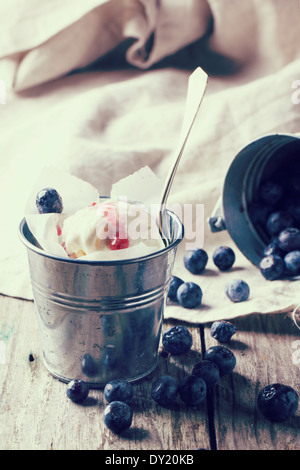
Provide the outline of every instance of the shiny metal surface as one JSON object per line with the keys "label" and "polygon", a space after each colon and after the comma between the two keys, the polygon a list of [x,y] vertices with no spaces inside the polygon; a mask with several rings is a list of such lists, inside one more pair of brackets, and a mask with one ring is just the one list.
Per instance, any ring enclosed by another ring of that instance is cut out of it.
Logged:
{"label": "shiny metal surface", "polygon": [[103,388],[108,381],[118,377],[134,382],[152,371],[156,365],[166,297],[175,258],[177,246],[183,237],[183,227],[178,217],[168,211],[164,229],[167,239],[167,246],[158,252],[138,259],[109,262],[84,261],[54,257],[41,250],[29,231],[25,219],[20,223],[20,237],[27,250],[32,286],[40,332],[45,365],[52,375],[65,382],[77,378],[85,380],[91,387]]}

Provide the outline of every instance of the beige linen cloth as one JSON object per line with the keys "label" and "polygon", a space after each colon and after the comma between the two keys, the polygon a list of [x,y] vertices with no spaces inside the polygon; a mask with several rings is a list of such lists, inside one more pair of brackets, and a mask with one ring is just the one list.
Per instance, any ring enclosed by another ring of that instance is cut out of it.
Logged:
{"label": "beige linen cloth", "polygon": [[[185,280],[197,282],[203,290],[203,306],[192,311],[175,305],[167,305],[165,316],[196,323],[254,313],[288,311],[300,302],[299,281],[265,281],[257,270],[239,251],[226,231],[212,235],[206,221],[218,200],[229,165],[237,153],[250,142],[266,134],[279,133],[300,133],[300,95],[298,88],[300,77],[300,12],[298,0],[231,0],[107,0],[65,1],[10,0],[1,2],[0,67],[0,121],[1,195],[0,294],[32,300],[25,248],[18,239],[18,225],[22,218],[26,197],[42,168],[49,163],[90,182],[103,194],[109,193],[112,183],[147,165],[162,179],[168,174],[182,121],[189,75],[196,66],[202,66],[209,74],[207,91],[175,179],[169,203],[204,204],[204,245],[210,257],[206,271],[195,277],[184,268],[183,263],[186,241],[181,242],[173,272]],[[220,274],[211,259],[213,249],[222,244],[230,244],[237,254],[236,266],[229,272]],[[233,278],[242,278],[249,283],[251,293],[248,301],[238,304],[231,303],[225,294],[225,284]],[[88,70],[82,69],[113,52],[122,44],[126,44],[124,60],[128,66],[103,70],[100,63]]]}

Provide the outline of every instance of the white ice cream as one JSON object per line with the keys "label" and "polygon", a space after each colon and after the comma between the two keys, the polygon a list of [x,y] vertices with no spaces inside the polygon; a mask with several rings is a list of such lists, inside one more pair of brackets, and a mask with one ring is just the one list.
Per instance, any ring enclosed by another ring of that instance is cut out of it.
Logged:
{"label": "white ice cream", "polygon": [[79,210],[65,219],[62,226],[59,231],[59,238],[61,243],[69,257],[74,258],[82,258],[98,260],[105,260],[128,259],[144,256],[164,248],[164,244],[155,221],[143,206],[136,204],[132,204],[122,201],[113,201],[109,199],[104,200]]}

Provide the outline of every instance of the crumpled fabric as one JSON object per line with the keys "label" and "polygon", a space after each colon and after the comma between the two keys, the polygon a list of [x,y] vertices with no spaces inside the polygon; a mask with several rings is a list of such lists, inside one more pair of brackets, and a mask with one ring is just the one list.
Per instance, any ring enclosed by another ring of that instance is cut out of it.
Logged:
{"label": "crumpled fabric", "polygon": [[[32,295],[25,248],[18,238],[18,226],[23,216],[26,197],[42,168],[50,164],[67,171],[93,184],[101,194],[108,194],[113,183],[147,165],[163,180],[169,172],[183,117],[189,75],[195,66],[202,66],[209,74],[208,86],[195,124],[174,181],[169,200],[170,204],[203,204],[203,246],[209,254],[208,266],[203,275],[194,276],[183,267],[186,239],[179,246],[173,273],[187,280],[198,282],[203,291],[203,303],[199,309],[191,310],[168,303],[164,317],[199,323],[254,313],[289,311],[299,303],[299,281],[266,281],[252,264],[239,252],[227,232],[212,234],[207,222],[222,191],[225,176],[232,161],[239,151],[251,142],[265,135],[276,133],[298,134],[300,130],[300,96],[298,83],[300,66],[299,35],[299,2],[259,2],[254,0],[225,2],[218,0],[204,2],[116,2],[130,8],[134,20],[148,17],[147,28],[141,26],[145,40],[155,24],[157,33],[158,19],[171,19],[168,9],[199,13],[192,24],[199,26],[198,35],[185,36],[181,33],[177,43],[159,52],[159,35],[155,39],[147,61],[150,68],[129,64],[121,68],[116,64],[110,71],[97,67],[70,74],[70,69],[85,66],[98,55],[87,56],[78,46],[75,34],[71,42],[59,42],[58,38],[84,22],[104,9],[109,9],[115,2],[80,2],[68,10],[69,2],[62,2],[60,10],[26,0],[15,14],[7,12],[4,24],[10,32],[4,37],[0,34],[0,78],[6,85],[6,95],[0,106],[0,154],[2,169],[0,176],[2,228],[0,235],[0,294],[32,300]],[[228,244],[235,250],[237,258],[234,268],[229,273],[219,273],[212,263],[212,251],[221,244]],[[224,288],[227,281],[242,276],[249,284],[251,293],[248,301],[235,305],[225,297]],[[52,26],[51,34],[46,35],[44,24],[33,20],[33,12]],[[136,38],[125,52],[126,57],[136,57]],[[81,29],[82,37],[93,31],[90,25]],[[80,56],[86,59],[81,63],[69,59]],[[124,29],[114,33],[123,39]],[[29,34],[34,25],[39,34]],[[212,18],[213,28],[206,32]],[[23,35],[27,23],[28,38]],[[7,27],[11,25],[18,25],[19,29]],[[164,66],[156,62],[163,58]],[[63,10],[70,15],[59,15]],[[59,62],[65,69],[57,68]],[[159,16],[163,10],[167,16]]]}

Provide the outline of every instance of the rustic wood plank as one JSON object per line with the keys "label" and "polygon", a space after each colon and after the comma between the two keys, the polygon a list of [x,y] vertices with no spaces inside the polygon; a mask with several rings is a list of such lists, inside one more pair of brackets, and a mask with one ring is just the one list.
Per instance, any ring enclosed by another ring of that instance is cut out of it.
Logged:
{"label": "rustic wood plank", "polygon": [[[135,396],[133,404],[134,417],[132,427],[119,437],[113,434],[103,425],[102,416],[105,403],[102,390],[92,390],[84,405],[77,405],[67,399],[65,392],[66,385],[51,376],[44,367],[33,302],[0,297],[0,345],[5,346],[0,357],[0,379],[2,384],[0,398],[1,413],[0,448],[11,450],[45,450],[49,449],[66,450],[180,450],[191,450],[214,447],[214,430],[217,449],[299,449],[299,409],[296,416],[288,422],[280,425],[270,423],[259,414],[256,407],[256,398],[260,388],[270,382],[281,381],[294,387],[299,392],[299,367],[292,362],[293,346],[299,339],[299,332],[291,320],[284,315],[257,315],[236,319],[238,331],[229,344],[237,357],[237,365],[233,374],[222,378],[214,391],[214,407],[210,399],[196,407],[188,407],[178,398],[170,409],[160,408],[150,397],[151,384],[156,377],[163,374],[173,375],[178,381],[191,371],[193,366],[200,358],[204,340],[206,349],[217,342],[210,336],[210,324],[202,327],[187,325],[193,335],[193,349],[187,354],[176,358],[160,356],[157,369],[143,381],[134,384]],[[165,330],[177,322],[169,322],[164,325]],[[214,422],[209,419],[210,410],[214,411]]]}
{"label": "rustic wood plank", "polygon": [[33,303],[4,297],[0,300],[0,320],[2,335],[5,339],[6,349],[6,362],[0,369],[2,387],[1,392],[1,416],[2,420],[0,445],[1,449],[18,450],[22,449],[31,450],[64,449],[75,450],[117,449],[121,450],[158,449],[166,450],[207,448],[209,444],[205,403],[195,407],[188,407],[178,398],[172,408],[167,409],[157,406],[150,397],[151,382],[160,375],[168,373],[178,380],[190,371],[191,365],[196,358],[200,347],[198,332],[195,328],[194,350],[178,359],[160,357],[157,369],[143,381],[134,384],[135,398],[133,405],[134,417],[132,427],[121,436],[114,435],[102,423],[102,414],[105,404],[102,390],[91,390],[88,398],[84,405],[75,404],[67,399],[65,392],[66,385],[51,376],[44,367]]}
{"label": "rustic wood plank", "polygon": [[[259,413],[256,403],[259,390],[268,384],[278,382],[292,386],[299,394],[300,388],[300,364],[293,364],[292,356],[299,341],[299,331],[291,319],[291,315],[284,314],[268,315],[256,315],[238,318],[234,322],[239,330],[227,346],[235,353],[237,360],[236,368],[231,375],[222,377],[219,384],[215,390],[215,423],[218,445],[218,449],[235,450],[300,450],[299,432],[300,428],[300,416],[299,407],[295,417],[284,423],[271,423]],[[206,329],[206,347],[217,344]]]}

